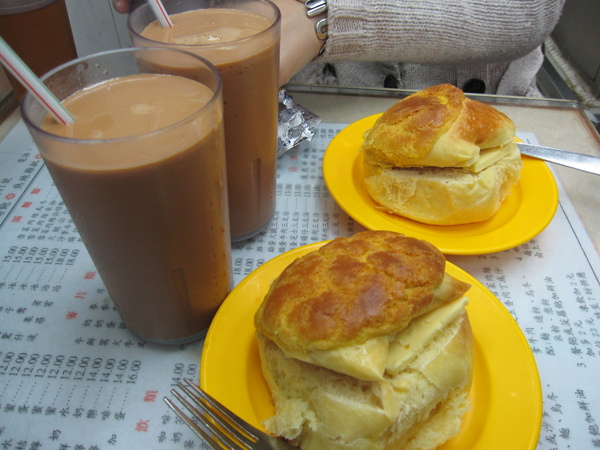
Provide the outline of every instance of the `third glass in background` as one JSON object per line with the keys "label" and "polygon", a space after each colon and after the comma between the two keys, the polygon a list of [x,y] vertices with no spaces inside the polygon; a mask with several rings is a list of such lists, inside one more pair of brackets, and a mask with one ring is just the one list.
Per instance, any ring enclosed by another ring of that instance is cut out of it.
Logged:
{"label": "third glass in background", "polygon": [[167,46],[189,51],[206,58],[219,69],[223,82],[224,116],[231,233],[233,242],[241,241],[257,234],[266,228],[275,211],[276,156],[277,148],[278,80],[280,23],[279,9],[267,0],[248,0],[243,2],[232,0],[202,2],[195,0],[164,0],[163,4],[173,23],[173,28],[161,27],[148,4],[135,9],[129,17],[128,26],[134,46]]}
{"label": "third glass in background", "polygon": [[[77,57],[77,52],[71,29],[65,0],[0,0],[0,34],[3,38],[27,65],[35,75],[41,76],[52,69]],[[26,90],[8,71],[7,75],[18,98],[22,98]]]}

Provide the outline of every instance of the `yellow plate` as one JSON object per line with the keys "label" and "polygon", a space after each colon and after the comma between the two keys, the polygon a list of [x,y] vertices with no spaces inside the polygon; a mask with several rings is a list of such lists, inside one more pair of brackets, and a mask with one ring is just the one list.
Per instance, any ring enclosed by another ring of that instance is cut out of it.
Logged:
{"label": "yellow plate", "polygon": [[[446,443],[442,448],[446,450],[470,449],[474,450],[535,449],[539,437],[542,415],[542,398],[540,381],[535,361],[528,344],[516,322],[497,298],[474,278],[449,262],[446,271],[456,277],[473,285],[468,292],[469,304],[467,308],[473,330],[475,355],[473,386],[470,393],[472,408],[465,418],[461,434]],[[258,428],[263,429],[261,422],[273,415],[274,409],[268,388],[261,371],[253,318],[272,281],[295,259],[322,246],[323,242],[294,249],[267,262],[246,277],[231,293],[219,310],[208,331],[202,353],[200,379],[201,386],[237,414]]]}
{"label": "yellow plate", "polygon": [[377,208],[377,203],[370,197],[363,183],[362,168],[362,154],[359,150],[363,140],[363,133],[372,127],[380,113],[360,120],[343,129],[330,143],[325,153],[323,161],[323,173],[328,189],[339,206],[349,215],[366,228],[373,230],[380,229],[394,231],[429,241],[446,254],[469,255],[492,253],[512,248],[530,240],[542,231],[552,220],[558,205],[558,189],[552,173],[543,161],[523,156],[524,164],[519,182],[494,216],[486,221],[472,224],[444,226],[423,224],[397,215],[391,214]]}

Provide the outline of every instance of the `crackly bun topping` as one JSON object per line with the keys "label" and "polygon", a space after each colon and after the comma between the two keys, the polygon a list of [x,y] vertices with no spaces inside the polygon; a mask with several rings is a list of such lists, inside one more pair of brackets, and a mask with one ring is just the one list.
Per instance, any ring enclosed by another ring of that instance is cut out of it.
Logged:
{"label": "crackly bun topping", "polygon": [[255,324],[258,331],[291,352],[306,352],[312,350],[328,350],[363,343],[372,338],[392,335],[405,328],[412,319],[462,296],[469,286],[445,273],[445,258],[437,248],[427,242],[390,231],[365,231],[348,238],[337,238],[319,249],[298,259],[288,266],[274,282],[255,317]]}

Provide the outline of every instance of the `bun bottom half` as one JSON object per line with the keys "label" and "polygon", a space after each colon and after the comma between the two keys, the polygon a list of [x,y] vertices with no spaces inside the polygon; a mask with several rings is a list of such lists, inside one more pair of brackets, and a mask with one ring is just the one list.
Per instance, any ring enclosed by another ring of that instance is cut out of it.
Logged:
{"label": "bun bottom half", "polygon": [[302,449],[395,449],[418,450],[433,449],[459,433],[463,415],[470,409],[468,395],[472,378],[473,356],[472,335],[467,313],[463,313],[440,331],[427,347],[410,362],[407,368],[394,377],[386,375],[382,381],[365,381],[292,358],[286,357],[276,344],[261,334],[257,333],[263,373],[269,386],[277,413],[265,422],[266,430],[272,434],[286,438]]}
{"label": "bun bottom half", "polygon": [[498,212],[502,203],[509,194],[513,186],[517,184],[522,166],[520,153],[517,149],[478,173],[459,168],[415,167],[407,168],[382,168],[370,163],[365,160],[363,164],[364,182],[369,195],[386,211],[424,223],[436,225],[453,225],[480,222],[488,219]]}

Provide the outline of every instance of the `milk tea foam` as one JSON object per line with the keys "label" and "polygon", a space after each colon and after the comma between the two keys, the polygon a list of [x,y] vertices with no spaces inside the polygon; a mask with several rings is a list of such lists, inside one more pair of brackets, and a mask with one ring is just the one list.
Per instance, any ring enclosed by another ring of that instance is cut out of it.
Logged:
{"label": "milk tea foam", "polygon": [[206,58],[218,68],[223,81],[223,90],[230,218],[232,238],[236,241],[254,234],[267,225],[275,209],[276,156],[277,132],[278,94],[279,34],[264,32],[273,25],[273,21],[261,15],[234,9],[215,8],[189,11],[170,15],[174,27],[161,27],[157,21],[148,25],[141,34],[147,41],[131,35],[135,46],[151,45],[153,41],[172,44]]}
{"label": "milk tea foam", "polygon": [[175,342],[205,330],[231,286],[230,242],[227,213],[222,125],[217,114],[203,116],[196,113],[215,95],[207,86],[179,76],[142,74],[111,80],[78,92],[66,99],[65,104],[77,119],[73,125],[64,126],[47,117],[41,128],[69,138],[104,141],[77,141],[73,144],[57,143],[45,149],[44,159],[107,289],[127,327],[140,337],[157,342]]}

